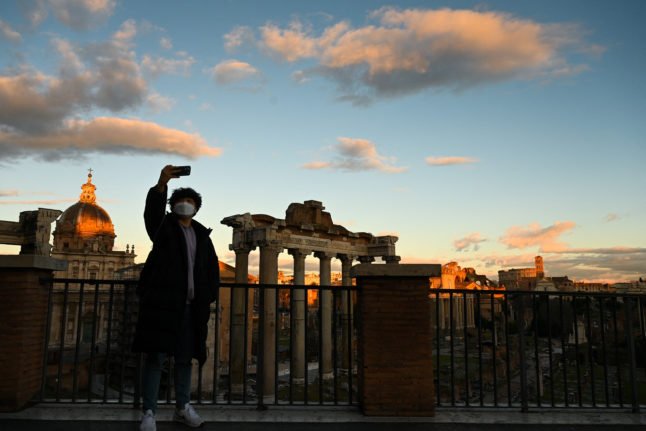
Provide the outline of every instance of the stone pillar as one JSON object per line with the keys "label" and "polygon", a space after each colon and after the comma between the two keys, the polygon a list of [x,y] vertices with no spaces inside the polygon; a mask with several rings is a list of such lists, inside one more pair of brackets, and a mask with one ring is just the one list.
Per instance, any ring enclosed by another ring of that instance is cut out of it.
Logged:
{"label": "stone pillar", "polygon": [[[245,289],[241,288],[232,288],[231,296],[231,304],[233,319],[231,323],[231,340],[229,340],[230,350],[230,374],[232,395],[241,396],[244,386],[244,373],[246,365],[244,359],[244,339],[245,321],[251,311],[245,305]],[[248,284],[248,258],[252,247],[241,247],[234,249],[236,255],[235,272],[235,283]],[[253,297],[253,292],[251,291],[248,296]],[[252,341],[249,336],[248,342]],[[249,320],[250,327],[252,320]]]}
{"label": "stone pillar", "polygon": [[[291,355],[292,361],[290,370],[294,383],[299,384],[304,384],[306,363],[307,362],[305,350],[306,348],[305,333],[307,302],[306,293],[304,289],[300,288],[295,288],[292,292],[291,341]],[[293,249],[289,249],[289,253],[294,257],[294,285],[301,286],[305,284],[305,260],[307,255],[311,254],[311,250]]]}
{"label": "stone pillar", "polygon": [[[320,333],[322,350],[319,360],[324,378],[332,377],[332,315],[333,311],[332,308],[333,296],[331,290],[320,290],[320,300],[321,324]],[[331,286],[331,259],[336,256],[336,253],[316,252],[315,256],[320,259],[320,286]]]}
{"label": "stone pillar", "polygon": [[[341,365],[342,369],[351,371],[352,365],[349,357],[351,346],[350,346],[352,335],[352,319],[353,309],[352,293],[348,291],[342,291],[341,308],[340,313],[341,317],[342,335],[341,344],[338,349],[341,353]],[[354,256],[348,255],[339,255],[342,265],[342,286],[348,287],[352,285],[352,279],[350,273]]]}
{"label": "stone pillar", "polygon": [[359,399],[363,414],[370,416],[433,416],[435,406],[433,377],[431,311],[429,293],[429,278],[440,274],[442,265],[377,265],[363,264],[352,267],[352,275],[356,277],[359,290],[359,368],[360,378]]}
{"label": "stone pillar", "polygon": [[48,309],[49,283],[55,271],[65,270],[68,263],[45,256],[28,255],[0,256],[0,411],[15,411],[24,408],[41,389],[44,366],[44,347],[46,336]]}
{"label": "stone pillar", "polygon": [[[264,316],[260,323],[263,327],[262,348],[263,353],[262,376],[262,395],[268,402],[273,402],[275,394],[275,376],[277,364],[276,361],[276,329],[277,321],[276,298],[277,293],[275,288],[262,288],[264,303],[263,312]],[[260,284],[277,284],[278,270],[278,255],[282,251],[282,247],[272,242],[267,242],[264,244],[260,244],[260,259],[259,278]]]}

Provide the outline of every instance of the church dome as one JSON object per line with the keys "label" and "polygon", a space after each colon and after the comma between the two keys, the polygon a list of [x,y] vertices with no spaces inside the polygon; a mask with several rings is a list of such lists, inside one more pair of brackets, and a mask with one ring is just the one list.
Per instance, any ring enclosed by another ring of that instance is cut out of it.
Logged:
{"label": "church dome", "polygon": [[78,202],[64,211],[57,223],[56,230],[60,233],[72,233],[84,237],[91,237],[105,235],[114,236],[114,226],[108,214],[103,208],[96,204],[92,204],[84,202]]}
{"label": "church dome", "polygon": [[114,226],[108,213],[96,203],[95,186],[92,182],[92,174],[89,172],[87,182],[81,186],[82,190],[79,201],[65,210],[56,223],[54,234],[54,249],[63,250],[85,248],[90,246],[92,242],[99,241],[96,248],[104,250],[111,251],[114,244],[115,233]]}

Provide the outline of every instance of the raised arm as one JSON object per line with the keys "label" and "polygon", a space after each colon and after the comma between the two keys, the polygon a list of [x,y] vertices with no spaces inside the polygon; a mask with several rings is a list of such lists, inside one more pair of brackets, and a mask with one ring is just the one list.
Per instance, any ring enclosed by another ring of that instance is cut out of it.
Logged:
{"label": "raised arm", "polygon": [[167,165],[162,170],[157,184],[150,189],[147,194],[144,213],[144,218],[147,234],[152,241],[164,217],[167,199],[167,183],[173,178],[178,178],[175,167],[171,165]]}

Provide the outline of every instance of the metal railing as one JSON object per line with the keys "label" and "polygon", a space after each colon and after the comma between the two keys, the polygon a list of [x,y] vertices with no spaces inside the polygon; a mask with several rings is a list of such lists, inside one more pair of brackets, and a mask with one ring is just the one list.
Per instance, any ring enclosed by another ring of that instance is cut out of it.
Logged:
{"label": "metal railing", "polygon": [[[194,360],[192,391],[193,402],[200,404],[247,404],[264,408],[269,405],[357,405],[357,346],[354,313],[357,293],[354,287],[328,286],[258,285],[221,283],[217,301],[212,305],[207,342],[208,360],[201,369]],[[54,279],[50,288],[40,402],[113,403],[139,405],[141,396],[140,384],[143,355],[131,351],[138,310],[135,280],[100,280]],[[160,404],[170,403],[174,398],[172,357],[163,371],[159,399]],[[294,314],[300,307],[295,302],[295,297],[302,298],[300,316]],[[330,370],[324,370],[322,365],[326,357],[330,358]],[[322,298],[328,298],[329,308],[323,313],[326,301]],[[268,368],[273,378],[267,379]],[[272,340],[273,346],[267,345],[267,340]]]}
{"label": "metal railing", "polygon": [[452,407],[512,407],[527,411],[531,408],[605,408],[630,409],[636,413],[646,406],[646,296],[628,294],[481,290],[432,289],[430,294],[433,318],[431,323],[435,332],[433,357],[437,406]]}
{"label": "metal railing", "polygon": [[[440,407],[461,408],[566,409],[629,409],[637,413],[646,406],[646,295],[598,293],[430,289],[436,405]],[[208,358],[204,367],[194,366],[192,387],[194,403],[226,405],[256,405],[260,408],[273,405],[358,405],[357,318],[354,311],[360,291],[353,287],[329,286],[257,285],[222,283],[209,323]],[[130,351],[138,312],[135,281],[58,279],[52,282],[50,289],[40,402],[113,403],[140,405],[142,355]],[[162,376],[160,403],[171,403],[173,399],[173,363],[170,359]]]}

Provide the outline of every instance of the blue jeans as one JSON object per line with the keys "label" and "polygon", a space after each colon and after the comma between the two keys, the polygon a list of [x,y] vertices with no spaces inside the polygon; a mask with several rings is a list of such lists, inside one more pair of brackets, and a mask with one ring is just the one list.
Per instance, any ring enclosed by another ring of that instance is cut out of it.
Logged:
{"label": "blue jeans", "polygon": [[[179,333],[176,348],[174,355],[175,362],[174,367],[174,379],[176,406],[181,409],[190,401],[190,394],[194,333],[191,311],[191,306],[187,303],[184,313],[181,329]],[[167,353],[156,352],[146,353],[145,361],[142,372],[142,379],[143,411],[152,410],[155,414],[157,405],[161,376],[162,367],[167,357]]]}

